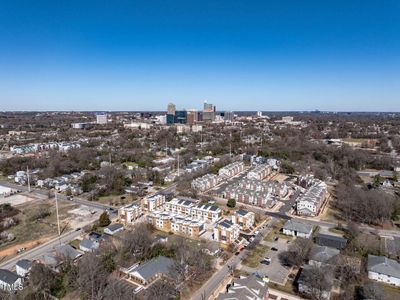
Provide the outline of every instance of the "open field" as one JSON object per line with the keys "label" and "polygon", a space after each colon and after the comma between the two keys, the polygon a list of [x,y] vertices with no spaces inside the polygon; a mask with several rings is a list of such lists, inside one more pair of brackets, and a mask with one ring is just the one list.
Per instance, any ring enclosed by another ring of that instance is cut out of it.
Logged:
{"label": "open field", "polygon": [[118,207],[125,205],[132,202],[134,200],[133,199],[132,195],[127,194],[123,194],[121,195],[112,195],[99,197],[99,199],[95,201],[97,202],[113,206]]}
{"label": "open field", "polygon": [[[5,230],[15,236],[14,240],[0,245],[0,257],[11,257],[16,255],[17,250],[21,248],[30,249],[51,239],[57,236],[58,232],[56,209],[54,200],[44,200],[40,201],[31,201],[15,207],[20,211],[15,217],[19,220],[18,224]],[[83,211],[89,210],[89,208],[71,203],[60,201],[58,203],[59,208],[60,228],[62,234],[69,230],[82,227],[98,219],[100,212],[96,210],[94,214],[85,215],[79,215],[72,213],[79,208]]]}

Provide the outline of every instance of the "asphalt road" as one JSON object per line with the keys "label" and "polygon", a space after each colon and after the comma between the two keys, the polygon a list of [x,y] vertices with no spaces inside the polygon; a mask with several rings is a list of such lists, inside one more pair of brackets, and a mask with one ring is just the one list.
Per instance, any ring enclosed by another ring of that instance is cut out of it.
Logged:
{"label": "asphalt road", "polygon": [[64,234],[59,237],[55,238],[47,242],[32,249],[22,253],[11,259],[4,262],[0,262],[0,268],[5,269],[14,269],[15,265],[19,260],[24,259],[32,260],[36,259],[40,256],[45,253],[50,252],[58,245],[63,243],[67,243],[72,240],[76,238],[81,234],[82,230],[75,231],[71,231]]}
{"label": "asphalt road", "polygon": [[[236,268],[241,261],[248,255],[249,251],[245,249],[237,255],[233,255],[221,269],[214,273],[212,277],[204,284],[202,286],[191,298],[191,300],[201,300],[208,299],[217,289],[226,277],[231,271],[231,270]],[[261,229],[259,234],[255,238],[246,248],[257,245],[266,234],[270,231],[272,227],[278,220],[273,218],[269,223],[267,223],[265,228]]]}

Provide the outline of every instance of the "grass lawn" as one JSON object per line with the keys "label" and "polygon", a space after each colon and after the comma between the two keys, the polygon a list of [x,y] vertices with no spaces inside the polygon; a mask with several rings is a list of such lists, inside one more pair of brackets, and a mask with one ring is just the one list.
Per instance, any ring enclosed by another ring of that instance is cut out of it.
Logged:
{"label": "grass lawn", "polygon": [[[290,294],[297,295],[296,290],[293,284],[293,281],[288,279],[285,285],[281,285],[274,283],[270,282],[267,284],[270,288],[274,289]],[[273,292],[272,293],[273,295]]]}
{"label": "grass lawn", "polygon": [[260,260],[264,257],[267,249],[263,246],[258,246],[243,260],[243,264],[249,266],[247,267],[255,268],[260,264]]}
{"label": "grass lawn", "polygon": [[390,285],[382,284],[384,291],[387,297],[387,299],[400,299],[400,289],[399,287],[395,287]]}
{"label": "grass lawn", "polygon": [[70,240],[69,244],[76,249],[79,249],[80,240],[76,239],[71,241]]}
{"label": "grass lawn", "polygon": [[97,199],[96,201],[100,203],[109,205],[114,206],[121,206],[132,202],[133,200],[132,196],[128,194],[124,194],[120,195],[112,195],[99,197],[98,201]]}

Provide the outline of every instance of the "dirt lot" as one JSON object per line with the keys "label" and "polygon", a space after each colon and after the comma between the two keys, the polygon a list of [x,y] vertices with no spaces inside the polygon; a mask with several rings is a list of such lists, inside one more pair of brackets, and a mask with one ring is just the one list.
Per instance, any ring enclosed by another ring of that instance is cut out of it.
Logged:
{"label": "dirt lot", "polygon": [[22,204],[27,203],[34,201],[38,201],[46,199],[46,197],[44,196],[40,196],[36,194],[24,193],[18,193],[20,194],[16,194],[9,197],[0,198],[0,204],[10,203],[13,206],[17,206]]}
{"label": "dirt lot", "polygon": [[113,195],[100,197],[97,201],[97,202],[117,207],[130,203],[134,200],[132,196],[133,195],[126,194],[122,194],[124,195]]}
{"label": "dirt lot", "polygon": [[[19,221],[18,225],[12,227],[6,230],[8,232],[14,234],[15,238],[13,241],[6,244],[0,245],[0,255],[13,253],[15,255],[18,248],[25,247],[27,250],[56,236],[58,232],[56,216],[56,210],[54,200],[43,200],[39,202],[35,201],[26,202],[23,204],[15,206],[19,210],[19,214],[16,216]],[[68,213],[69,210],[77,207],[77,205],[59,201],[59,212],[61,229],[63,233],[71,228],[70,223],[74,216]],[[46,212],[42,218],[36,218],[38,211],[42,211]]]}

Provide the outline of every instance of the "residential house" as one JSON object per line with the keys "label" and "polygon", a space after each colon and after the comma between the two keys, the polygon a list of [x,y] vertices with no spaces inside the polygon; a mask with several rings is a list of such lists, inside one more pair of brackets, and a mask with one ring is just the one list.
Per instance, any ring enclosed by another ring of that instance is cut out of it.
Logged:
{"label": "residential house", "polygon": [[120,270],[123,274],[128,275],[129,279],[137,283],[145,286],[150,284],[156,280],[160,278],[169,276],[170,270],[174,263],[172,259],[162,256],[158,257],[144,263],[140,264],[135,264],[128,268],[121,268]]}
{"label": "residential house", "polygon": [[95,241],[93,241],[89,239],[84,239],[82,240],[81,240],[79,245],[79,249],[85,252],[93,252],[99,248],[99,243]]}
{"label": "residential house", "polygon": [[78,258],[82,256],[82,254],[70,245],[68,244],[61,244],[63,245],[56,246],[55,250],[57,255],[63,259],[66,259],[75,260]]}
{"label": "residential house", "polygon": [[14,273],[8,270],[4,269],[0,269],[0,288],[1,290],[10,291],[15,291],[20,290],[23,288],[22,279],[21,277]]}
{"label": "residential house", "polygon": [[109,235],[113,235],[119,232],[124,230],[124,226],[121,224],[119,224],[115,223],[110,225],[105,228],[104,229],[104,233]]}
{"label": "residential house", "polygon": [[283,234],[291,236],[298,237],[308,238],[312,235],[313,227],[312,225],[299,221],[292,219],[286,222],[282,228]]}
{"label": "residential house", "polygon": [[249,230],[253,227],[255,220],[255,216],[254,212],[250,212],[246,210],[242,209],[238,209],[232,216],[232,223],[237,224],[239,225],[241,230]]}
{"label": "residential house", "polygon": [[368,278],[370,279],[389,284],[397,286],[400,286],[400,263],[394,260],[388,258],[384,256],[380,256],[368,255],[368,266],[367,264]]}
{"label": "residential house", "polygon": [[315,241],[318,245],[323,246],[327,246],[333,248],[339,249],[341,250],[345,248],[347,243],[347,239],[344,238],[339,236],[333,235],[323,234],[319,233],[315,238]]}
{"label": "residential house", "polygon": [[320,267],[323,265],[334,265],[341,251],[335,248],[332,248],[325,246],[314,245],[311,250],[310,252],[309,259],[309,265],[313,266]]}
{"label": "residential house", "polygon": [[32,268],[33,264],[33,262],[29,260],[25,259],[21,259],[23,260],[19,260],[16,264],[16,273],[21,277],[26,277],[29,273]]}
{"label": "residential house", "polygon": [[240,300],[244,299],[259,300],[269,300],[269,293],[268,286],[263,281],[252,275],[248,277],[242,277],[233,279],[231,283],[226,287],[226,293],[220,293],[216,300]]}

